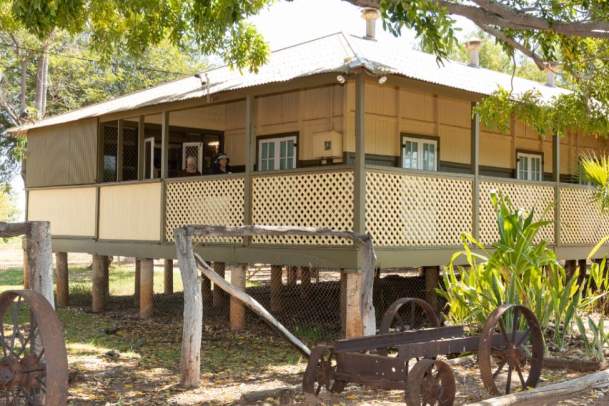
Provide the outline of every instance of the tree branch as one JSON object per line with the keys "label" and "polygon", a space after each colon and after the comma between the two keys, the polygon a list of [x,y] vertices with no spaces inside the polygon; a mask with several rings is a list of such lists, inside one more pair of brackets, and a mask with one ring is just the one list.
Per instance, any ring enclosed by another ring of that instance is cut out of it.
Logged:
{"label": "tree branch", "polygon": [[532,50],[523,45],[512,38],[509,37],[502,32],[491,27],[483,25],[479,25],[480,28],[489,34],[513,48],[520,51],[524,54],[532,59],[541,71],[546,67],[545,62],[539,55]]}

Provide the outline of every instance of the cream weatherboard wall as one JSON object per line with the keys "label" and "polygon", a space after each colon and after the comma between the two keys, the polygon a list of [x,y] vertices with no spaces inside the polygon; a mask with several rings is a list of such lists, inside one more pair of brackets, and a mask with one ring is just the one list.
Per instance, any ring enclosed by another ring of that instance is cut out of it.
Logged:
{"label": "cream weatherboard wall", "polygon": [[55,236],[95,237],[96,227],[96,202],[97,194],[96,187],[80,187],[63,189],[57,188],[33,190],[28,191],[28,207],[27,216],[29,221],[49,221],[51,225],[50,231]]}
{"label": "cream weatherboard wall", "polygon": [[138,183],[104,186],[100,187],[99,218],[99,238],[105,240],[161,241],[161,203],[162,199],[160,182]]}

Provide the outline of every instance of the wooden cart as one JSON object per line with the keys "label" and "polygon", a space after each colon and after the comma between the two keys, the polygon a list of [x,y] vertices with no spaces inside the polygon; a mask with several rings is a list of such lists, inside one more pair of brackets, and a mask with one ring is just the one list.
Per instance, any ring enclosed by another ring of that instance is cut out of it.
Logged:
{"label": "wooden cart", "polygon": [[348,383],[355,383],[381,389],[404,390],[406,403],[410,406],[417,405],[453,405],[456,391],[455,379],[450,364],[436,357],[442,355],[449,356],[477,352],[481,379],[488,392],[495,395],[533,387],[538,383],[542,368],[544,345],[540,326],[533,312],[525,306],[508,304],[500,306],[489,316],[479,336],[467,336],[464,326],[442,326],[440,319],[426,301],[414,298],[402,298],[393,303],[384,314],[378,335],[360,338],[339,340],[330,345],[319,345],[312,350],[303,380],[303,389],[308,400],[316,398],[322,389],[336,393],[342,392]]}

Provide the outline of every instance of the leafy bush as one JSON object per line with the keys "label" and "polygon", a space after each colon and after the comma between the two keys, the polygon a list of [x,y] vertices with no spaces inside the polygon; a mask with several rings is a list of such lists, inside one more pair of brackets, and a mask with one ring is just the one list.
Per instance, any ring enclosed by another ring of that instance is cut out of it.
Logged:
{"label": "leafy bush", "polygon": [[[493,246],[493,251],[489,252],[482,243],[469,234],[463,236],[463,250],[454,254],[443,275],[444,285],[438,291],[447,301],[449,321],[459,324],[483,324],[489,314],[499,305],[505,303],[523,304],[533,310],[539,321],[546,337],[551,337],[555,345],[561,349],[564,345],[565,334],[569,331],[581,300],[582,290],[577,282],[577,272],[568,279],[564,269],[559,263],[555,253],[538,235],[541,228],[549,223],[545,221],[534,221],[534,211],[526,212],[516,209],[508,198],[498,193],[493,193],[491,199],[493,206],[496,210],[499,239]],[[462,257],[468,266],[456,266],[456,262]]]}

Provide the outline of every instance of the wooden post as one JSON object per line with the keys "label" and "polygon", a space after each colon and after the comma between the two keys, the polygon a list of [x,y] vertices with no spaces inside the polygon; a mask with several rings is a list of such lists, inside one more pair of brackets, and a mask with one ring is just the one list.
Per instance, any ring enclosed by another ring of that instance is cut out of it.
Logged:
{"label": "wooden post", "polygon": [[93,255],[93,264],[92,287],[92,311],[96,313],[105,311],[106,299],[106,291],[105,284],[108,262],[106,256],[97,255]]}
{"label": "wooden post", "polygon": [[[363,335],[363,324],[361,306],[361,275],[357,272],[347,272],[343,271],[344,276],[344,281],[340,286],[345,290],[340,294],[345,296],[345,337],[348,338],[359,337]],[[343,278],[341,274],[341,281]]]}
{"label": "wooden post", "polygon": [[301,270],[301,297],[306,299],[309,295],[311,287],[311,268],[309,267],[302,267]]}
{"label": "wooden post", "polygon": [[[245,308],[242,302],[231,295],[230,302],[230,328],[234,331],[242,331],[245,327]],[[240,264],[236,266],[231,266],[231,283],[237,290],[245,291],[246,281],[246,276],[247,264]]]}
{"label": "wooden post", "polygon": [[440,310],[436,291],[436,289],[438,286],[440,268],[437,266],[426,266],[428,267],[423,267],[423,271],[425,279],[425,299],[438,314]]}
{"label": "wooden post", "polygon": [[581,287],[583,283],[585,283],[587,274],[587,260],[585,259],[579,259],[577,265],[579,269],[578,283]]}
{"label": "wooden post", "polygon": [[136,258],[135,261],[135,265],[134,286],[134,301],[136,306],[139,306],[140,283],[141,265],[141,259]]}
{"label": "wooden post", "polygon": [[[225,308],[227,301],[227,297],[225,292],[214,283],[212,298],[212,306],[215,308]],[[216,273],[223,278],[225,277],[225,263],[221,262],[213,262],[213,268]]]}
{"label": "wooden post", "polygon": [[573,275],[575,271],[576,267],[576,261],[574,260],[565,260],[565,269],[567,277],[568,278],[570,279]]}
{"label": "wooden post", "polygon": [[271,265],[271,284],[270,288],[271,290],[271,294],[270,307],[272,312],[280,312],[282,309],[282,300],[281,296],[282,290],[282,265]]}
{"label": "wooden post", "polygon": [[34,221],[29,224],[29,229],[27,235],[28,240],[26,245],[27,251],[27,259],[30,278],[29,282],[30,288],[43,295],[49,302],[54,309],[55,305],[53,287],[53,272],[51,236],[49,230],[50,226],[49,222],[43,221]]}
{"label": "wooden post", "polygon": [[24,248],[23,253],[23,283],[24,289],[29,289],[30,287],[30,268],[28,260],[28,256],[27,249]]}
{"label": "wooden post", "polygon": [[192,248],[192,237],[182,230],[178,230],[175,234],[176,249],[184,291],[183,333],[182,338],[180,367],[181,371],[181,385],[188,387],[198,387],[200,383],[200,358],[203,318],[203,307],[199,275]]}
{"label": "wooden post", "polygon": [[139,311],[139,316],[143,319],[151,317],[153,312],[153,286],[154,264],[153,259],[142,259],[140,267],[140,278]]}
{"label": "wooden post", "polygon": [[298,267],[294,266],[289,266],[288,269],[287,282],[287,286],[292,287],[296,286],[297,282],[298,271]]}
{"label": "wooden post", "polygon": [[57,305],[64,307],[69,305],[69,284],[68,261],[68,257],[66,252],[58,252],[55,254],[56,260],[56,287]]}
{"label": "wooden post", "polygon": [[340,270],[340,310],[341,330],[342,336],[345,337],[346,335],[347,315],[346,308],[347,298],[346,294],[347,288],[347,274],[342,270]]}
{"label": "wooden post", "polygon": [[104,276],[104,293],[107,303],[109,300],[110,296],[109,277],[109,273],[110,265],[112,261],[110,256],[106,256],[106,262]]}
{"label": "wooden post", "polygon": [[167,294],[173,294],[173,260],[171,259],[165,259],[164,262],[164,293]]}

